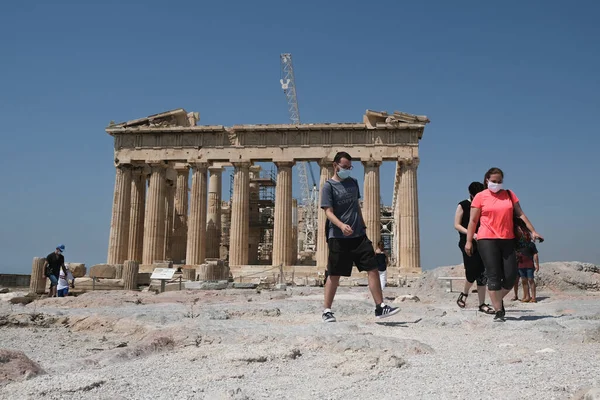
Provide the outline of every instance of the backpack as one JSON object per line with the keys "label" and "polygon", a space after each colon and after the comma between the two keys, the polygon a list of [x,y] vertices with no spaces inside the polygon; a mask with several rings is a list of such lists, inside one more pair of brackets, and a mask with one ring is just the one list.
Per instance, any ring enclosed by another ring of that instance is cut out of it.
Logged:
{"label": "backpack", "polygon": [[514,209],[514,204],[511,191],[506,189],[510,200],[513,206],[513,231],[516,239],[518,240],[521,236],[526,235],[531,235],[531,233],[527,227],[522,219],[516,216]]}

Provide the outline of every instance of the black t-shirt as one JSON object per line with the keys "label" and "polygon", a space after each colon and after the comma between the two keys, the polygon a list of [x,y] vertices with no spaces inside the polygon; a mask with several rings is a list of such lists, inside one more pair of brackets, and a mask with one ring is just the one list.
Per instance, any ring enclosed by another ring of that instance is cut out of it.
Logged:
{"label": "black t-shirt", "polygon": [[375,253],[375,258],[377,262],[379,271],[386,271],[387,265],[387,257],[385,253]]}
{"label": "black t-shirt", "polygon": [[47,268],[51,271],[52,275],[58,276],[59,275],[61,266],[64,265],[64,257],[62,254],[58,254],[58,255],[54,252],[49,254],[46,258],[46,260],[49,264]]}
{"label": "black t-shirt", "polygon": [[[468,230],[468,226],[470,219],[471,201],[467,200],[464,200],[459,203],[463,210],[463,213],[461,221],[461,226]],[[459,238],[460,236],[459,244],[463,247],[466,243],[467,238],[465,234],[459,232]],[[479,227],[479,223],[476,228],[476,233]]]}

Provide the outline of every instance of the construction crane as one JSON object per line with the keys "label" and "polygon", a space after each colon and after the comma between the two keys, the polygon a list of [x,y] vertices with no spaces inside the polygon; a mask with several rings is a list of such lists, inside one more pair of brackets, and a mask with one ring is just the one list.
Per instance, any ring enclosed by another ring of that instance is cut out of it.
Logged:
{"label": "construction crane", "polygon": [[[313,172],[308,162],[298,162],[298,173],[301,187],[302,203],[304,210],[304,239],[301,251],[314,251],[316,248],[316,237],[318,201],[318,191]],[[290,119],[292,124],[296,125],[300,125],[300,117],[297,98],[292,57],[291,53],[284,53],[280,55],[281,65],[281,76],[280,83],[287,100]],[[308,180],[307,170],[310,171],[313,187],[310,191]]]}

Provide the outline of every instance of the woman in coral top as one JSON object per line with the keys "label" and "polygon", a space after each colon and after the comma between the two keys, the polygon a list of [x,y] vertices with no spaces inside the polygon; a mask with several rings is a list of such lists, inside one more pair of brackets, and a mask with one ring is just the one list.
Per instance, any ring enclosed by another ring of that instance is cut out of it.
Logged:
{"label": "woman in coral top", "polygon": [[531,234],[533,240],[543,240],[521,209],[518,197],[511,191],[503,190],[503,172],[498,168],[492,168],[485,173],[484,184],[487,188],[475,196],[472,202],[470,220],[467,231],[467,241],[465,245],[465,252],[470,256],[473,251],[473,239],[478,222],[480,226],[477,235],[477,244],[478,250],[484,263],[490,297],[495,310],[494,321],[505,322],[505,311],[503,303],[503,299],[512,289],[518,274],[518,269],[515,251],[515,241],[513,215],[519,218],[525,223]]}

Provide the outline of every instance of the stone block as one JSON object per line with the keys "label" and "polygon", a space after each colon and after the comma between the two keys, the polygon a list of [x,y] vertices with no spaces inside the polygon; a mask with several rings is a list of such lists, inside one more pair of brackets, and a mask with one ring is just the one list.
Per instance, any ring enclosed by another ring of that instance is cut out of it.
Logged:
{"label": "stone block", "polygon": [[96,279],[96,282],[93,282],[92,278],[86,277],[76,279],[75,284],[75,290],[85,292],[95,290],[123,290],[123,284],[122,280],[113,279],[109,278],[102,278]]}
{"label": "stone block", "polygon": [[101,278],[114,279],[116,275],[116,265],[108,264],[97,264],[90,268],[89,276],[92,277]]}
{"label": "stone block", "polygon": [[154,268],[173,268],[173,262],[171,261],[154,261],[152,265],[153,265]]}
{"label": "stone block", "polygon": [[150,277],[151,277],[152,274],[150,273],[138,273],[137,280],[137,284],[138,286],[143,285],[150,285],[151,281]]}
{"label": "stone block", "polygon": [[234,282],[232,285],[233,288],[238,289],[254,289],[258,287],[258,284],[254,283],[239,283]]}
{"label": "stone block", "polygon": [[276,284],[274,290],[283,291],[287,290],[287,284],[283,283],[278,283],[280,284]]}
{"label": "stone block", "polygon": [[187,281],[183,283],[185,284],[185,289],[208,290],[222,290],[228,287],[228,281],[203,281],[205,282],[197,281]]}
{"label": "stone block", "polygon": [[74,278],[78,278],[83,277],[86,275],[87,270],[85,264],[81,263],[76,263],[70,262],[72,263],[67,263],[69,268],[69,269],[73,275]]}

